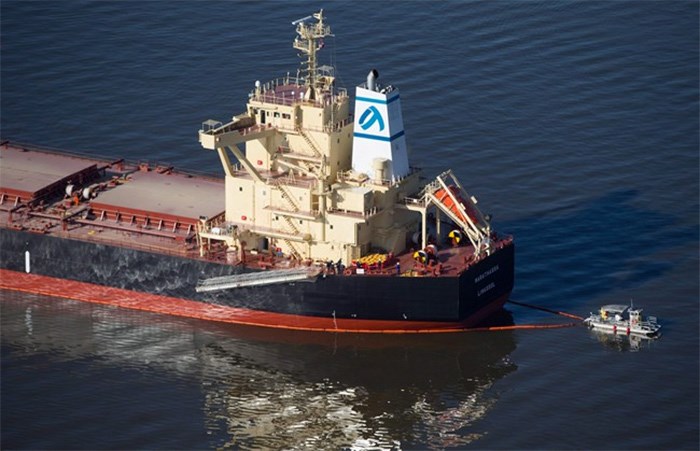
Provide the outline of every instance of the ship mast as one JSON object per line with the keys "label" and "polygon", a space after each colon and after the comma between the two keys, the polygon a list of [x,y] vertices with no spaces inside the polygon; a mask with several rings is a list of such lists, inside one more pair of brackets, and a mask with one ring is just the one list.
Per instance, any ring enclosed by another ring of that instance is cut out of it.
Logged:
{"label": "ship mast", "polygon": [[[318,77],[316,53],[322,48],[324,44],[322,39],[329,36],[333,36],[329,26],[324,24],[323,17],[323,8],[317,13],[297,20],[291,23],[296,26],[296,31],[298,35],[295,39],[293,45],[294,48],[301,51],[306,58],[306,61],[302,61],[302,66],[306,64],[305,73],[306,71],[305,83],[307,90],[305,96],[306,101],[315,99],[316,91],[324,88],[322,79]],[[312,18],[317,19],[316,23],[307,22]]]}

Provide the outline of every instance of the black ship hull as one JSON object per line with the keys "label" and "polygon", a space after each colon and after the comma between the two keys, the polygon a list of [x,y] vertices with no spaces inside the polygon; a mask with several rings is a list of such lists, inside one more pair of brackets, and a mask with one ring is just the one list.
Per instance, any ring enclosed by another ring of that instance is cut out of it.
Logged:
{"label": "black ship hull", "polygon": [[404,327],[397,324],[434,324],[438,327],[471,326],[491,313],[500,309],[510,294],[514,281],[514,247],[511,242],[454,277],[399,277],[395,275],[352,276],[334,275],[320,276],[312,281],[282,283],[272,285],[233,289],[214,293],[197,293],[195,289],[198,279],[250,271],[241,267],[77,240],[0,228],[0,268],[16,271],[25,271],[25,250],[30,250],[31,272],[40,275],[184,299],[236,308],[284,315],[276,317],[303,318],[361,324],[361,329]]}

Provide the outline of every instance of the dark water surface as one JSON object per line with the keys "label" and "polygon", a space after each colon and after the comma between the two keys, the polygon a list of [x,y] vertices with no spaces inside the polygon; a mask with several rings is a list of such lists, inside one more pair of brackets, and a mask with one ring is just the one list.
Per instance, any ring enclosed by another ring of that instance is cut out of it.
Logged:
{"label": "dark water surface", "polygon": [[[197,145],[198,124],[209,118],[224,120],[242,111],[252,84],[297,71],[291,22],[324,6],[335,37],[327,42],[321,59],[336,64],[341,83],[350,90],[377,67],[382,81],[400,87],[410,159],[432,176],[450,166],[493,218],[497,229],[515,235],[518,246],[514,299],[583,315],[606,303],[632,300],[663,320],[664,337],[652,343],[601,338],[583,328],[397,337],[288,333],[212,324],[8,292],[0,293],[2,351],[0,448],[9,449],[357,448],[697,449],[699,445],[699,224],[698,5],[697,1],[483,2],[336,2],[303,4],[274,2],[51,2],[4,0],[0,5],[1,137],[108,157],[168,162],[185,169],[220,173],[218,158]],[[509,304],[508,317],[517,324],[558,321],[548,315]]]}

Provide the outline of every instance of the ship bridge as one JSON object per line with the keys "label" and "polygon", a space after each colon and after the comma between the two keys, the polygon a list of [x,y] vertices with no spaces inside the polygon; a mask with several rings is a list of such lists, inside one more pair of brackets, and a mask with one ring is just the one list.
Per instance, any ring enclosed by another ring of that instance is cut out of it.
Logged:
{"label": "ship bridge", "polygon": [[[323,246],[333,249],[342,249],[343,245],[323,245],[313,252],[310,246],[328,242],[327,232],[336,233],[339,227],[345,228],[346,224],[330,224],[324,215],[333,208],[334,194],[331,187],[338,182],[339,176],[351,168],[352,136],[352,119],[348,91],[335,86],[334,67],[317,64],[317,52],[324,47],[324,39],[332,35],[321,11],[292,23],[298,34],[292,45],[304,59],[297,73],[266,82],[256,81],[249,95],[246,110],[228,121],[206,120],[199,131],[199,141],[204,148],[217,151],[224,170],[226,183],[226,204],[225,223],[237,224],[238,236],[226,236],[210,233],[218,225],[205,223],[200,226],[200,237],[228,242],[229,246],[245,241],[254,243],[266,238],[286,253],[300,257],[321,254]],[[297,180],[307,181],[301,186]]]}
{"label": "ship bridge", "polygon": [[317,64],[317,52],[324,47],[324,39],[332,35],[320,12],[293,22],[297,35],[293,45],[303,60],[296,74],[263,83],[256,81],[249,95],[245,111],[228,121],[207,120],[203,123],[198,135],[202,147],[218,152],[225,174],[226,210],[221,225],[205,220],[198,229],[203,256],[210,241],[224,241],[230,247],[281,251],[287,255],[303,258],[353,261],[377,247],[395,253],[405,251],[407,238],[418,221],[417,208],[408,208],[396,201],[420,189],[420,175],[409,166],[398,88],[377,83],[378,72],[372,69],[365,84],[356,88],[354,116],[351,110],[349,92],[335,86],[335,74],[332,67]]}

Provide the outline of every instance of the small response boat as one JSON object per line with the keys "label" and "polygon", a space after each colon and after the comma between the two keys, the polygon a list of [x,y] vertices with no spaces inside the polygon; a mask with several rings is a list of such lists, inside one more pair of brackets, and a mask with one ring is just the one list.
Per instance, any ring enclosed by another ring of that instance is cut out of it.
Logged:
{"label": "small response boat", "polygon": [[650,338],[658,337],[660,334],[661,325],[657,323],[657,318],[653,316],[643,317],[641,308],[635,308],[630,305],[610,304],[601,307],[599,313],[593,313],[583,321],[589,328],[610,333],[632,335]]}

